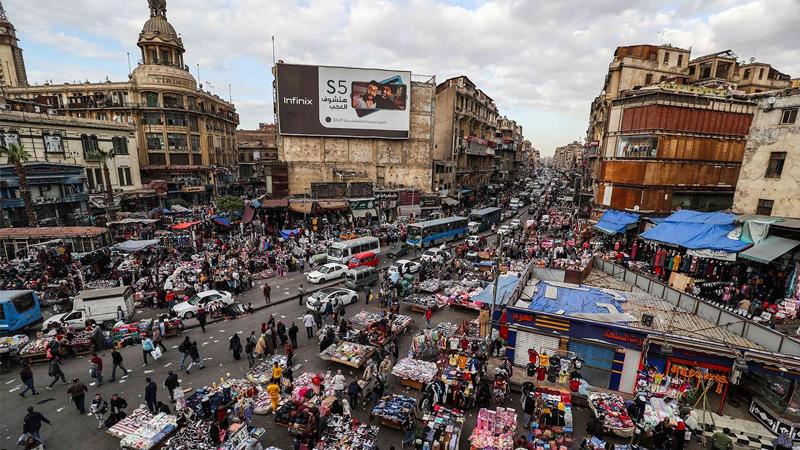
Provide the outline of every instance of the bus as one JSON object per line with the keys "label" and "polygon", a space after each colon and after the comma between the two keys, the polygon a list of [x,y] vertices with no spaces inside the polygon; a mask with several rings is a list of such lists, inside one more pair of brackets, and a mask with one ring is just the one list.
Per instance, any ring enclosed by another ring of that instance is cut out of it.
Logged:
{"label": "bus", "polygon": [[380,254],[380,242],[378,238],[371,236],[366,236],[358,238],[334,243],[329,246],[327,250],[327,262],[333,262],[347,265],[353,255],[363,252],[370,251],[378,255]]}
{"label": "bus", "polygon": [[488,207],[470,213],[469,217],[469,221],[478,223],[476,232],[484,231],[490,228],[501,220],[502,212],[500,208],[496,207]]}
{"label": "bus", "polygon": [[464,237],[468,234],[468,218],[459,216],[445,218],[421,222],[408,225],[408,231],[407,244],[415,246],[425,248],[435,245],[439,243]]}

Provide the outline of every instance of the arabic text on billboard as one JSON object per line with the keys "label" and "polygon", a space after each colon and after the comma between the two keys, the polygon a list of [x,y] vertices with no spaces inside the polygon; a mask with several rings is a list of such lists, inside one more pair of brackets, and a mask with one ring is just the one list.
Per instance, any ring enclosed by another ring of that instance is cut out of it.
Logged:
{"label": "arabic text on billboard", "polygon": [[277,64],[277,87],[279,132],[284,135],[313,136],[338,136],[372,138],[407,139],[409,135],[410,115],[410,98],[411,72],[405,71],[283,64]]}

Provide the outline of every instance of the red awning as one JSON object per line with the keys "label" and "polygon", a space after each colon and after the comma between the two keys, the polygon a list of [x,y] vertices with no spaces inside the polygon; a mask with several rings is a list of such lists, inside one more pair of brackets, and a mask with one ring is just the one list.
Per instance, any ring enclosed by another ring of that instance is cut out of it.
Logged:
{"label": "red awning", "polygon": [[177,224],[172,225],[172,229],[175,230],[183,230],[191,227],[195,225],[200,223],[200,221],[192,221],[190,222],[185,222]]}

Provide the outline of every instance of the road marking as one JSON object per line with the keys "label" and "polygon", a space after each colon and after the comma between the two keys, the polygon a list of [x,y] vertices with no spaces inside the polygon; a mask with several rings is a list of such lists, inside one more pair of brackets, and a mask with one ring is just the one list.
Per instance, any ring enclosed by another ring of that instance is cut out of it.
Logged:
{"label": "road marking", "polygon": [[200,345],[205,346],[206,346],[210,343],[208,342],[204,342]]}
{"label": "road marking", "polygon": [[282,318],[286,318],[286,316],[284,315],[279,316]]}
{"label": "road marking", "polygon": [[97,383],[93,382],[88,386],[95,386],[95,384]]}
{"label": "road marking", "polygon": [[7,385],[14,383],[17,380],[12,379],[5,383]]}
{"label": "road marking", "polygon": [[65,410],[65,407],[61,407],[57,409],[56,412],[60,413],[64,408]]}
{"label": "road marking", "polygon": [[175,349],[179,347],[178,345],[175,345],[170,348]]}
{"label": "road marking", "polygon": [[154,372],[154,370],[145,370],[144,373],[147,374]]}
{"label": "road marking", "polygon": [[219,343],[219,340],[214,340],[213,343]]}
{"label": "road marking", "polygon": [[164,368],[168,367],[173,363],[171,362],[168,363],[163,366]]}
{"label": "road marking", "polygon": [[290,291],[285,291],[284,294],[286,295],[290,295]]}
{"label": "road marking", "polygon": [[119,383],[124,383],[128,380],[123,380],[125,379],[121,380],[120,379]]}
{"label": "road marking", "polygon": [[237,331],[237,334],[242,334],[243,332],[244,331],[241,330]]}
{"label": "road marking", "polygon": [[223,329],[220,329],[219,331],[220,333],[224,333],[227,331]]}
{"label": "road marking", "polygon": [[213,357],[208,357],[206,358],[202,358],[205,360],[213,360]]}
{"label": "road marking", "polygon": [[20,389],[20,387],[18,386],[14,388],[10,390],[9,389],[9,393],[15,392],[16,391]]}

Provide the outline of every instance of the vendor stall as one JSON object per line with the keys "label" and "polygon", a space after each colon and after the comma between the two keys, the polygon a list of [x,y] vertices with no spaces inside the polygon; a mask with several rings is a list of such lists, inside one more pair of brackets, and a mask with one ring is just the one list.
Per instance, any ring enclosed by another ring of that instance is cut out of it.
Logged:
{"label": "vendor stall", "polygon": [[320,414],[319,409],[313,403],[290,400],[279,406],[275,414],[275,422],[280,425],[287,427],[290,433],[299,436],[309,436],[313,434],[316,429]]}
{"label": "vendor stall", "polygon": [[458,449],[461,433],[464,426],[464,414],[460,410],[454,409],[450,409],[440,405],[434,405],[433,410],[429,413],[425,414],[422,419],[422,430],[426,431],[417,442],[421,441],[423,448],[435,448],[437,442],[440,449]]}
{"label": "vendor stall", "polygon": [[499,450],[512,450],[514,447],[514,439],[517,428],[517,414],[515,410],[511,408],[504,408],[500,407],[495,410],[490,410],[483,408],[479,410],[476,426],[473,430],[469,440],[472,450],[494,449]]}
{"label": "vendor stall", "polygon": [[324,360],[338,363],[355,368],[359,368],[371,357],[375,350],[373,347],[344,341],[329,347],[324,351],[319,354],[320,358]]}
{"label": "vendor stall", "polygon": [[436,363],[418,360],[408,357],[400,360],[396,363],[392,369],[392,374],[400,379],[401,384],[421,391],[425,385],[433,381],[439,371]]}
{"label": "vendor stall", "polygon": [[10,368],[13,361],[19,358],[20,352],[29,342],[28,336],[24,335],[16,335],[12,336],[0,337],[0,362],[4,371],[8,371]]}
{"label": "vendor stall", "polygon": [[379,427],[365,424],[360,424],[356,421],[350,418],[338,415],[333,415],[328,420],[326,429],[316,447],[317,450],[377,450],[377,436],[379,431]]}
{"label": "vendor stall", "polygon": [[277,362],[280,367],[285,370],[287,365],[287,359],[286,355],[274,354],[269,356],[263,361],[249,369],[245,376],[250,382],[257,384],[267,384],[272,378],[272,371],[275,363]]}
{"label": "vendor stall", "polygon": [[596,417],[603,416],[605,428],[617,435],[623,437],[629,437],[633,436],[635,426],[628,414],[624,400],[617,394],[602,392],[592,392],[588,398],[590,408]]}
{"label": "vendor stall", "polygon": [[373,418],[377,417],[382,425],[399,430],[403,430],[403,425],[411,416],[417,400],[415,398],[404,395],[395,394],[382,397],[376,404],[372,411],[371,416]]}
{"label": "vendor stall", "polygon": [[572,448],[573,419],[571,403],[571,393],[567,390],[538,387],[533,391],[535,410],[532,417],[531,428],[528,439],[532,446],[553,449]]}
{"label": "vendor stall", "polygon": [[39,362],[46,361],[49,359],[47,355],[47,345],[51,338],[43,337],[38,337],[25,345],[20,352],[20,357],[25,358],[33,362]]}

